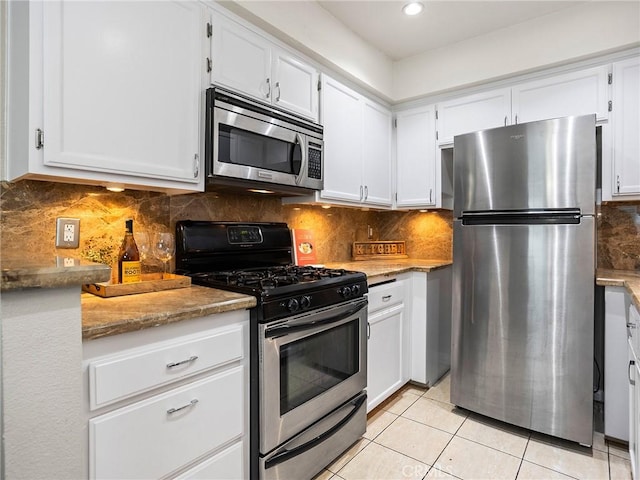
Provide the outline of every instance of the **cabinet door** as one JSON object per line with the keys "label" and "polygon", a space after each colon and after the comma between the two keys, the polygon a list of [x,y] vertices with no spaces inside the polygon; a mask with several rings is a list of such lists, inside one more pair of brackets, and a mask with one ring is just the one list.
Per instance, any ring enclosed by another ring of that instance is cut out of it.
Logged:
{"label": "cabinet door", "polygon": [[512,111],[513,123],[520,123],[576,115],[596,114],[597,120],[606,120],[608,116],[608,66],[602,66],[547,78],[515,86],[512,90]]}
{"label": "cabinet door", "polygon": [[213,24],[212,47],[212,82],[231,88],[262,101],[271,102],[272,89],[271,80],[271,45],[267,40],[248,29],[218,14],[214,15]]}
{"label": "cabinet door", "polygon": [[369,316],[369,334],[367,354],[368,358],[367,365],[367,411],[370,411],[404,384],[403,375],[403,303]]}
{"label": "cabinet door", "polygon": [[281,50],[274,50],[273,95],[273,104],[318,122],[318,72],[309,65]]}
{"label": "cabinet door", "polygon": [[507,88],[464,97],[441,103],[437,107],[438,116],[437,123],[437,132],[438,144],[453,144],[454,136],[461,134],[507,125],[510,119],[511,105],[511,90]]}
{"label": "cabinet door", "polygon": [[639,465],[640,445],[640,369],[638,365],[638,359],[634,353],[631,342],[628,343],[628,364],[626,373],[628,376],[628,399],[629,403],[628,407],[629,437],[629,449],[632,472],[633,479],[637,480],[640,475]]}
{"label": "cabinet door", "polygon": [[363,199],[365,203],[377,205],[391,205],[392,201],[391,186],[391,138],[392,116],[389,109],[364,99],[363,106],[363,142],[362,146],[363,156],[363,171],[362,175],[364,188]]}
{"label": "cabinet door", "polygon": [[323,74],[322,85],[322,95],[321,122],[324,127],[324,188],[321,193],[321,198],[340,200],[359,203],[362,198],[362,106],[360,102],[360,97],[357,93]]}
{"label": "cabinet door", "polygon": [[199,145],[203,43],[205,24],[203,7],[194,2],[166,1],[162,2],[44,2],[44,94],[43,101],[45,138],[44,163],[48,166],[141,176],[198,183],[199,174]]}
{"label": "cabinet door", "polygon": [[624,441],[629,441],[628,416],[628,397],[626,393],[628,389],[627,365],[628,361],[627,352],[627,330],[626,326],[627,312],[627,305],[625,301],[626,291],[621,287],[605,287],[605,332],[604,355],[604,390],[606,394],[606,400],[604,406],[604,435]]}
{"label": "cabinet door", "polygon": [[436,184],[435,145],[435,110],[433,106],[418,109],[398,112],[396,119],[397,124],[396,133],[396,174],[397,182],[396,186],[397,196],[396,203],[397,207],[430,206],[435,205],[437,188]]}
{"label": "cabinet door", "polygon": [[[613,107],[611,120],[613,132],[613,181],[612,196],[624,201],[630,195],[635,195],[640,200],[640,62],[640,58],[636,57],[632,59],[615,63],[613,67]],[[602,168],[607,168],[604,164]]]}

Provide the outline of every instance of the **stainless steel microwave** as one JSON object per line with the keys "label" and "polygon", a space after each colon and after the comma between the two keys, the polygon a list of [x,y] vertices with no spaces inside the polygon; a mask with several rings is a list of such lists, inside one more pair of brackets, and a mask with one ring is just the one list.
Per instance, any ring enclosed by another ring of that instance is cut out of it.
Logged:
{"label": "stainless steel microwave", "polygon": [[206,95],[206,122],[205,155],[207,170],[207,189],[241,188],[252,191],[268,191],[286,195],[307,194],[323,188],[323,126],[236,94],[216,87],[208,89]]}

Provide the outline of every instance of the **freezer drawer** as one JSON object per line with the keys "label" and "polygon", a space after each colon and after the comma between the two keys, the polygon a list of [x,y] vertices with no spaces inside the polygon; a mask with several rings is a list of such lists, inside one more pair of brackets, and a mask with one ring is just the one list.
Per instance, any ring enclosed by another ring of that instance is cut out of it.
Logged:
{"label": "freezer drawer", "polygon": [[596,179],[596,139],[595,114],[526,123],[455,136],[454,151],[454,217],[459,217],[463,212],[476,211],[578,208],[582,214],[594,214]]}
{"label": "freezer drawer", "polygon": [[594,294],[594,218],[586,216],[576,225],[493,225],[465,226],[459,221],[454,221],[454,257],[451,398],[452,403],[476,412],[533,430],[590,445],[592,437],[592,389]]}

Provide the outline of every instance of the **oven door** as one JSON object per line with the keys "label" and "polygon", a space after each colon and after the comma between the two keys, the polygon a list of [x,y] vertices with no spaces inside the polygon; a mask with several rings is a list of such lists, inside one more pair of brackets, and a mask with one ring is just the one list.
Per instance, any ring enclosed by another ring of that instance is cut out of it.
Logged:
{"label": "oven door", "polygon": [[355,396],[366,388],[366,349],[367,299],[361,298],[330,307],[317,310],[287,319],[260,325],[260,437],[261,453],[268,453]]}

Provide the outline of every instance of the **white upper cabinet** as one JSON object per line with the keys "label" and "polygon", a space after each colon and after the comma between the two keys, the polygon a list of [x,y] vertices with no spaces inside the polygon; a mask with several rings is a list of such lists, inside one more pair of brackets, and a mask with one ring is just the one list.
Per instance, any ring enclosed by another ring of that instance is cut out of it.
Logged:
{"label": "white upper cabinet", "polygon": [[372,102],[349,88],[329,77],[322,76],[322,123],[324,127],[324,188],[319,196],[323,199],[354,204],[368,204],[384,206],[390,206],[392,202],[391,195],[391,112],[381,105]]}
{"label": "white upper cabinet", "polygon": [[219,15],[213,14],[212,45],[212,81],[216,83],[242,92],[259,100],[270,102],[271,90],[270,84],[271,68],[271,47],[266,39],[246,28]]}
{"label": "white upper cabinet", "polygon": [[212,41],[211,78],[212,83],[224,86],[238,92],[313,120],[318,121],[318,73],[316,69],[283,49],[278,47],[268,39],[216,12],[213,16]]}
{"label": "white upper cabinet", "polygon": [[336,200],[359,203],[362,197],[361,187],[362,163],[363,154],[362,149],[362,131],[363,115],[360,97],[357,93],[327,76],[322,76],[322,115],[321,122],[324,127],[324,187],[320,196],[325,199]]}
{"label": "white upper cabinet", "polygon": [[396,148],[397,190],[396,207],[411,207],[432,206],[436,205],[437,187],[436,182],[435,109],[433,105],[420,108],[398,112],[396,116]]}
{"label": "white upper cabinet", "polygon": [[439,145],[452,144],[454,136],[471,132],[508,125],[510,121],[511,101],[511,89],[505,88],[454,99],[438,104],[437,109],[437,139]]}
{"label": "white upper cabinet", "polygon": [[[205,10],[195,2],[168,1],[160,2],[70,2],[48,1],[11,6],[10,36],[17,41],[17,31],[25,28],[27,43],[12,42],[10,58],[10,109],[16,121],[10,128],[9,176],[11,180],[27,177],[95,184],[122,183],[129,186],[170,191],[192,191],[204,189],[200,155],[201,112],[206,36]],[[21,53],[29,60],[28,69],[18,64]]]}
{"label": "white upper cabinet", "polygon": [[392,201],[391,176],[391,138],[392,116],[390,110],[365,98],[363,105],[363,171],[362,175],[363,193],[363,202],[380,205],[391,205]]}
{"label": "white upper cabinet", "polygon": [[273,59],[273,103],[280,107],[317,121],[318,115],[318,71],[283,50],[275,49]]}
{"label": "white upper cabinet", "polygon": [[608,116],[608,67],[606,65],[542,79],[514,86],[512,90],[512,123],[521,123],[568,116],[591,114],[595,113],[598,121],[606,120]]}
{"label": "white upper cabinet", "polygon": [[[614,200],[623,200],[640,199],[640,56],[613,64],[613,90],[611,120],[613,135],[612,195]],[[603,169],[612,167],[606,164],[603,157]]]}

